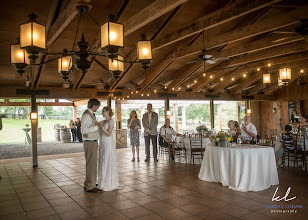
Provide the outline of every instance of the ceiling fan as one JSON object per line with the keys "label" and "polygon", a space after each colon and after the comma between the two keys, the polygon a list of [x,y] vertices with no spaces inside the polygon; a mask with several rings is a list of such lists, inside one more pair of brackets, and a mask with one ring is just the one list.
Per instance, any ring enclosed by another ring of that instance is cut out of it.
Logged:
{"label": "ceiling fan", "polygon": [[221,61],[228,60],[229,60],[229,57],[213,57],[213,55],[207,54],[206,55],[205,43],[204,30],[203,33],[203,48],[201,56],[200,54],[197,59],[193,61],[188,63],[188,64],[195,63],[201,61],[205,63],[203,64],[207,63],[212,64],[216,63],[216,61],[223,60]]}
{"label": "ceiling fan", "polygon": [[295,31],[283,31],[277,30],[272,33],[277,34],[287,34],[290,35],[283,38],[276,40],[272,41],[275,42],[277,42],[282,41],[295,36],[307,36],[308,34],[308,19],[304,19],[300,20],[301,24],[300,25],[295,27],[294,30]]}

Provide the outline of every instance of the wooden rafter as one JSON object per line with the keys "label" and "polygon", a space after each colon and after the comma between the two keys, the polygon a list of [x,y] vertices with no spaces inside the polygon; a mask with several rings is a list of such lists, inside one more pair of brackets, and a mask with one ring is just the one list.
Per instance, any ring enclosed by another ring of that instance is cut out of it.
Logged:
{"label": "wooden rafter", "polygon": [[[222,69],[239,66],[245,64],[268,59],[272,58],[289,54],[302,52],[307,50],[307,45],[303,42],[299,43],[293,43],[289,44],[279,47],[273,48],[264,52],[251,54],[246,56],[241,57],[238,59],[234,59],[230,61],[225,61],[209,70],[207,71],[209,72],[213,71],[218,71]],[[209,77],[206,78],[201,80],[196,84],[192,87],[192,92],[196,92],[200,90],[204,85],[208,83]]]}
{"label": "wooden rafter", "polygon": [[273,4],[278,2],[281,0],[267,0],[251,1],[248,5],[246,0],[239,0],[227,6],[197,20],[192,23],[178,29],[178,30],[159,37],[153,41],[153,48],[158,49],[176,42],[199,33],[200,32],[217,26],[245,15]]}

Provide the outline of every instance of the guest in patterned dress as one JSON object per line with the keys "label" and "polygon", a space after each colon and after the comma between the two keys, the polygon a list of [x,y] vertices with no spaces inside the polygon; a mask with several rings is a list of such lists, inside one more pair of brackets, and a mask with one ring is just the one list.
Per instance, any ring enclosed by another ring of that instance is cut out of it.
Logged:
{"label": "guest in patterned dress", "polygon": [[132,161],[135,161],[135,149],[136,147],[137,155],[137,159],[138,163],[140,161],[139,154],[139,148],[140,144],[139,139],[139,130],[141,127],[140,121],[137,116],[137,114],[135,110],[132,110],[130,114],[130,119],[128,119],[128,126],[127,126],[130,130],[130,142],[131,142],[133,158]]}

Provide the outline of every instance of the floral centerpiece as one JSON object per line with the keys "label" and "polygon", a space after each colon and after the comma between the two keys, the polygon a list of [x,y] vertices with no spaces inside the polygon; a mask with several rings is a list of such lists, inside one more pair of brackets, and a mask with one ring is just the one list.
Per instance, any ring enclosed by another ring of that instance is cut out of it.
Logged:
{"label": "floral centerpiece", "polygon": [[215,137],[216,142],[218,142],[218,145],[222,146],[226,146],[226,143],[231,141],[232,137],[228,134],[224,132],[219,132]]}
{"label": "floral centerpiece", "polygon": [[197,126],[196,129],[197,132],[204,135],[204,136],[208,136],[209,135],[208,131],[209,131],[207,127],[206,126],[202,124],[202,125]]}
{"label": "floral centerpiece", "polygon": [[29,126],[29,124],[26,124],[25,127],[28,128]]}

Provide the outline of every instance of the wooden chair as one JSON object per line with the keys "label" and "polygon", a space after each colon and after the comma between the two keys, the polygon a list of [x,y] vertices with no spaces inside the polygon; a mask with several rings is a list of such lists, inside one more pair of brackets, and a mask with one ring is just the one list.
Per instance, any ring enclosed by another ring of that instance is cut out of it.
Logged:
{"label": "wooden chair", "polygon": [[[292,140],[290,138],[286,138],[283,134],[282,137],[282,142],[284,151],[283,162],[283,167],[285,163],[285,157],[287,157],[288,162],[288,166],[289,168],[290,161],[290,157],[292,158],[293,156],[294,162],[294,168],[295,166],[295,162],[297,147],[297,134],[292,134]],[[288,150],[287,148],[288,144],[286,143],[291,142],[289,141],[293,141],[293,150]]]}
{"label": "wooden chair", "polygon": [[295,149],[294,162],[295,163],[296,161],[296,165],[298,168],[298,162],[302,162],[303,164],[304,170],[305,168],[305,172],[307,175],[307,160],[306,145],[308,141],[308,137],[305,135],[297,135],[297,145],[299,140],[303,140],[303,145],[299,145],[302,146],[303,146],[303,148],[299,148]]}
{"label": "wooden chair", "polygon": [[175,159],[177,155],[179,158],[179,162],[182,160],[180,159],[184,157],[181,157],[183,152],[185,159],[187,165],[187,156],[186,152],[187,154],[186,150],[187,151],[183,144],[184,143],[179,143],[181,144],[174,144],[174,150],[173,148],[174,157]]}
{"label": "wooden chair", "polygon": [[277,131],[277,129],[273,129],[271,130],[270,131],[270,136],[272,144],[273,145],[275,145],[276,141]]}
{"label": "wooden chair", "polygon": [[170,145],[166,146],[161,146],[160,144],[159,149],[159,153],[162,158],[164,158],[163,156],[167,154],[168,154],[169,161],[170,163],[171,155],[171,147]]}
{"label": "wooden chair", "polygon": [[189,135],[190,143],[190,148],[191,146],[190,152],[191,150],[190,166],[192,160],[194,165],[194,162],[195,156],[199,156],[201,160],[202,158],[203,160],[203,153],[205,150],[202,145],[202,134],[192,134],[194,135]]}

